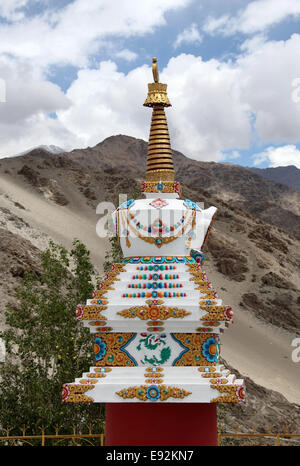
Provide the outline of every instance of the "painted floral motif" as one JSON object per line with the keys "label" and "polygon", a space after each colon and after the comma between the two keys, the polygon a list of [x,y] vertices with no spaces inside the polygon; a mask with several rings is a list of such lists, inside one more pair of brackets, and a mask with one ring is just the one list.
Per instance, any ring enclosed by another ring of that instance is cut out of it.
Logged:
{"label": "painted floral motif", "polygon": [[129,209],[134,203],[134,199],[130,199],[130,200],[124,202],[117,208],[120,209]]}
{"label": "painted floral motif", "polygon": [[166,186],[162,183],[158,183],[156,186],[156,188],[158,191],[162,191],[165,187]]}
{"label": "painted floral motif", "polygon": [[62,389],[62,402],[67,402],[65,401],[69,398],[70,394],[70,391],[67,385],[64,385]]}
{"label": "painted floral motif", "polygon": [[216,368],[214,367],[199,367],[198,370],[200,372],[211,373],[216,371]]}
{"label": "painted floral motif", "polygon": [[83,307],[80,305],[79,304],[76,308],[76,319],[79,319],[77,320],[81,319],[81,318],[83,314]]}
{"label": "painted floral motif", "polygon": [[158,198],[149,203],[149,205],[150,205],[158,209],[162,209],[160,208],[164,207],[168,205],[168,202],[167,201],[160,198]]}
{"label": "painted floral motif", "polygon": [[219,345],[217,341],[214,337],[210,337],[212,338],[207,339],[202,346],[202,354],[209,362],[213,363],[218,361],[219,357]]}
{"label": "painted floral motif", "polygon": [[160,390],[156,385],[152,385],[147,389],[146,393],[146,397],[151,401],[157,401],[160,397]]}
{"label": "painted floral motif", "polygon": [[182,399],[192,393],[180,388],[171,386],[159,385],[155,385],[149,386],[144,385],[140,386],[136,386],[127,388],[115,393],[119,396],[124,399],[137,398],[142,401],[164,401],[171,397],[171,398]]}
{"label": "painted floral motif", "polygon": [[107,322],[105,321],[93,321],[88,323],[90,324],[88,325],[93,326],[102,326],[107,324]]}
{"label": "painted floral motif", "polygon": [[97,380],[93,379],[94,380],[88,379],[82,379],[78,382],[84,385],[89,384],[97,384],[98,382]]}
{"label": "painted floral motif", "polygon": [[181,194],[181,187],[180,183],[176,181],[174,184],[174,189],[176,193],[180,196]]}
{"label": "painted floral motif", "polygon": [[[147,264],[152,263],[156,264],[169,263],[186,263],[191,264],[196,263],[196,261],[193,257],[187,256],[138,256],[134,257],[129,257],[122,259],[122,263],[128,264],[126,263],[134,263],[132,264],[142,263]],[[204,257],[203,255],[203,259],[204,261]]]}
{"label": "painted floral motif", "polygon": [[237,397],[239,401],[245,401],[246,394],[246,390],[244,385],[240,386],[239,386],[236,392]]}
{"label": "painted floral motif", "polygon": [[160,193],[177,193],[180,197],[181,195],[181,187],[179,182],[175,181],[164,181],[164,183],[160,182],[159,183],[151,181],[146,181],[148,182],[142,182],[141,186],[142,190],[142,192],[155,193],[155,192]]}
{"label": "painted floral motif", "polygon": [[224,312],[224,314],[226,318],[226,320],[231,321],[233,320],[233,314],[232,307],[228,306],[227,306]]}
{"label": "painted floral motif", "polygon": [[148,230],[151,234],[156,235],[158,235],[166,233],[167,225],[164,224],[161,219],[157,219],[151,224]]}
{"label": "painted floral motif", "polygon": [[113,328],[111,327],[97,327],[96,330],[97,332],[102,333],[100,332],[105,333],[112,332],[113,330]]}
{"label": "painted floral motif", "polygon": [[65,384],[63,387],[63,401],[68,403],[81,402],[79,403],[86,402],[90,403],[95,402],[93,398],[86,395],[85,396],[85,392],[92,390],[95,386],[94,385],[86,384]]}
{"label": "painted floral motif", "polygon": [[198,264],[202,265],[205,259],[205,258],[203,254],[200,250],[192,249],[190,252],[191,257],[193,257]]}
{"label": "painted floral motif", "polygon": [[194,209],[200,211],[201,211],[201,210],[198,205],[194,202],[188,199],[187,198],[184,202],[185,207],[189,208],[190,209]]}
{"label": "painted floral motif", "polygon": [[116,313],[126,318],[130,318],[131,319],[136,317],[143,320],[151,319],[152,320],[156,319],[165,320],[171,318],[182,318],[191,314],[183,309],[180,309],[176,307],[156,306],[158,307],[152,306],[151,307],[145,306],[136,306]]}
{"label": "painted floral motif", "polygon": [[165,302],[162,300],[146,300],[146,304],[148,304],[150,306],[154,305],[155,306],[163,304]]}
{"label": "painted floral motif", "polygon": [[99,361],[103,359],[106,353],[107,347],[106,343],[99,337],[96,337],[94,341],[94,349],[95,357],[96,361]]}
{"label": "painted floral motif", "polygon": [[[221,378],[220,377],[216,378],[210,379],[210,383],[213,384],[227,384],[228,382],[229,381],[225,378]],[[218,374],[213,374],[216,375]]]}

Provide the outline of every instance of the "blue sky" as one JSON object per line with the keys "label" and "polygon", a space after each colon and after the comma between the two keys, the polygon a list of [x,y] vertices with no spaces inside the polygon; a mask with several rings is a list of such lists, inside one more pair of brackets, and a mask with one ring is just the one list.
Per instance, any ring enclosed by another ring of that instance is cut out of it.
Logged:
{"label": "blue sky", "polygon": [[300,18],[300,2],[296,0],[145,0],[50,0],[0,0],[0,90],[0,158],[16,154],[40,144],[54,144],[67,150],[95,145],[112,134],[126,134],[147,140],[151,115],[142,105],[147,91],[147,83],[152,80],[151,60],[154,55],[158,57],[161,80],[168,83],[168,91],[173,107],[167,111],[172,147],[197,160],[224,162],[263,167],[295,164],[300,168]]}

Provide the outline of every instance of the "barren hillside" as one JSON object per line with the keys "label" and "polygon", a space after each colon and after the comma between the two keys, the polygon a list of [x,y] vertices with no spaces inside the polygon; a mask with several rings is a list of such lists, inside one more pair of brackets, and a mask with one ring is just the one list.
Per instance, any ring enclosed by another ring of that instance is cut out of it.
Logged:
{"label": "barren hillside", "polygon": [[[183,181],[184,197],[197,201],[205,201],[205,206],[214,205],[218,208],[218,215],[204,252],[206,259],[204,268],[224,303],[232,305],[235,312],[235,324],[222,336],[222,355],[226,361],[243,375],[251,379],[250,399],[245,408],[250,418],[261,425],[273,416],[283,419],[284,413],[298,412],[292,403],[300,403],[298,366],[291,360],[291,341],[296,337],[300,327],[299,292],[299,241],[295,236],[299,220],[299,193],[262,178],[240,167],[234,168],[227,165],[195,162],[185,158],[182,154],[175,153],[175,164],[178,168],[177,179]],[[97,204],[102,201],[117,203],[117,193],[127,193],[129,198],[138,190],[145,166],[146,142],[122,136],[109,138],[95,147],[66,154],[54,155],[40,149],[24,156],[0,160],[0,258],[1,268],[0,297],[0,323],[4,325],[4,302],[13,299],[13,288],[27,267],[38,267],[38,251],[44,248],[50,238],[70,248],[74,237],[80,238],[91,251],[93,260],[100,273],[108,241],[97,236],[96,225],[100,217],[96,212]],[[277,213],[265,223],[263,219],[267,212],[254,211],[251,203],[254,199],[261,203],[275,203]],[[265,410],[259,418],[254,416],[255,406],[260,410],[262,395],[266,401]],[[286,215],[291,219],[290,223],[284,221]],[[294,224],[292,209],[297,220]],[[274,403],[278,405],[274,411]]]}

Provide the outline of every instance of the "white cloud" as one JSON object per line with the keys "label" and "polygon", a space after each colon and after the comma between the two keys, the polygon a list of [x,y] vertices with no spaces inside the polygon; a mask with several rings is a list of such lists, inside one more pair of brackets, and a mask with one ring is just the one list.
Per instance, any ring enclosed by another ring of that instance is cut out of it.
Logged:
{"label": "white cloud", "polygon": [[202,42],[202,37],[200,34],[196,24],[194,23],[187,28],[182,31],[177,37],[173,45],[175,49],[176,48],[178,47],[183,43],[198,43]]}
{"label": "white cloud", "polygon": [[[250,125],[247,112],[247,105],[241,102],[238,90],[238,71],[227,65],[214,60],[203,62],[201,58],[183,54],[170,60],[168,65],[160,74],[161,82],[168,82],[169,96],[175,108],[166,109],[173,147],[195,158],[206,160],[220,160],[224,158],[222,150],[229,150],[233,147],[247,147],[249,143]],[[98,70],[83,70],[79,72],[78,77],[66,94],[73,104],[69,109],[58,112],[59,119],[67,129],[82,138],[84,145],[94,145],[104,138],[113,134],[127,134],[148,140],[151,112],[142,106],[147,92],[147,83],[152,80],[151,68],[147,66],[137,68],[126,75],[117,71],[116,65],[112,62],[102,62]]]}
{"label": "white cloud", "polygon": [[[28,147],[41,144],[53,144],[65,147],[82,147],[89,138],[84,135],[88,133],[93,139],[93,131],[86,128],[84,122],[80,126],[79,137],[76,131],[72,132],[61,120],[50,118],[48,113],[66,111],[70,102],[58,86],[51,83],[47,78],[51,65],[71,65],[83,69],[91,65],[90,61],[96,54],[101,53],[101,47],[109,47],[112,56],[117,53],[118,57],[130,61],[134,60],[137,55],[128,49],[118,50],[120,42],[131,37],[153,33],[157,27],[166,25],[165,13],[187,6],[193,0],[159,0],[154,9],[152,0],[132,0],[125,2],[121,0],[110,2],[103,0],[75,0],[63,7],[57,9],[49,8],[49,0],[0,0],[0,15],[9,21],[0,25],[0,80],[5,80],[7,84],[7,102],[0,105],[0,157],[21,152]],[[45,8],[41,14],[33,16],[26,16],[26,6],[33,2],[44,3]],[[73,110],[80,108],[79,120],[85,113],[84,104],[78,95],[73,103]],[[100,117],[104,104],[100,104],[94,126],[99,125]],[[99,83],[104,82],[106,78],[105,74],[99,78]],[[102,134],[106,134],[104,129],[99,131],[98,142]],[[127,124],[129,134],[134,125]],[[70,89],[70,95],[75,92],[76,86]],[[83,79],[84,71],[81,71],[79,81]],[[120,120],[125,121],[124,115]],[[87,120],[91,120],[87,114]]]}
{"label": "white cloud", "polygon": [[48,81],[34,78],[34,72],[29,65],[16,62],[5,62],[5,60],[0,60],[0,74],[5,81],[6,93],[6,103],[0,103],[0,157],[12,155],[41,143],[62,145],[67,148],[73,146],[74,143],[80,143],[77,137],[69,132],[58,120],[49,117],[49,113],[55,112],[59,109],[67,109],[71,103],[58,86]]}
{"label": "white cloud", "polygon": [[[214,60],[204,61],[199,57],[183,54],[171,59],[165,69],[160,72],[161,81],[168,83],[168,93],[175,109],[167,109],[170,133],[173,147],[191,157],[202,160],[222,160],[236,156],[239,150],[248,148],[255,137],[261,144],[264,140],[274,145],[300,142],[300,104],[295,103],[293,96],[294,89],[292,85],[295,76],[300,76],[300,61],[294,60],[300,48],[300,35],[293,35],[288,41],[268,42],[252,41],[252,46],[247,48],[235,63]],[[119,72],[113,62],[103,62],[98,70],[82,70],[66,95],[72,102],[70,109],[59,111],[59,118],[69,131],[80,136],[86,145],[93,145],[109,135],[122,133],[146,139],[148,135],[150,117],[142,106],[146,93],[146,83],[152,80],[151,69],[146,66],[134,69],[127,75]],[[233,148],[237,151],[227,156]]]}
{"label": "white cloud", "polygon": [[240,72],[229,64],[223,63],[213,59],[206,62],[199,57],[183,54],[170,60],[168,66],[161,75],[168,84],[170,98],[174,105],[174,110],[169,110],[169,118],[173,147],[194,158],[202,160],[220,160],[224,159],[223,151],[229,150],[233,147],[245,148],[249,146],[250,124],[248,116],[248,104],[242,101],[239,90],[239,76]]}
{"label": "white cloud", "polygon": [[100,50],[103,45],[114,37],[119,38],[128,38],[134,36],[143,36],[148,33],[153,33],[156,27],[166,24],[165,13],[187,6],[192,0],[161,0],[154,5],[152,0],[132,0],[128,1],[118,0],[111,2],[104,0],[76,0],[53,13],[45,10],[43,14],[33,17],[27,17],[22,21],[11,24],[2,24],[0,28],[0,53],[10,54],[15,57],[29,60],[39,67],[46,67],[53,64],[69,64],[80,67],[86,67],[89,63],[89,57]]}
{"label": "white cloud", "polygon": [[246,34],[250,34],[264,31],[272,26],[277,24],[289,17],[298,17],[300,14],[300,4],[299,0],[257,0],[251,2],[235,16],[224,15],[218,18],[209,17],[204,26],[204,31],[211,34],[216,34],[231,35],[239,32]]}
{"label": "white cloud", "polygon": [[264,162],[268,162],[270,167],[274,167],[285,166],[293,165],[300,169],[300,152],[295,145],[287,145],[279,147],[274,147],[270,146],[263,152],[253,155],[254,161],[254,165],[259,165]]}
{"label": "white cloud", "polygon": [[78,135],[82,142],[83,146],[93,146],[105,138],[114,134],[126,134],[147,139],[151,115],[142,105],[146,97],[147,89],[146,84],[150,79],[151,71],[146,66],[137,68],[126,75],[118,71],[115,63],[111,61],[101,62],[98,69],[91,70],[87,69],[79,71],[77,78],[68,90],[67,96],[73,105],[68,109],[57,112],[59,120],[70,132]]}
{"label": "white cloud", "polygon": [[237,60],[236,65],[240,71],[240,81],[239,85],[243,100],[248,103],[255,118],[255,129],[260,140],[278,145],[288,142],[297,143],[300,139],[299,129],[300,125],[300,103],[296,103],[294,98],[295,90],[293,86],[296,77],[300,77],[300,62],[299,58],[300,42],[300,35],[294,34],[288,41],[281,41],[257,42],[257,47],[253,47]]}
{"label": "white cloud", "polygon": [[218,18],[211,17],[211,16],[207,17],[205,24],[203,25],[203,29],[206,33],[210,34],[214,34],[216,32],[223,32],[224,27],[226,31],[226,27],[230,19],[229,15],[223,15]]}
{"label": "white cloud", "polygon": [[0,7],[0,17],[4,18],[11,21],[17,21],[23,18],[25,14],[20,10],[29,3],[29,0],[1,0]]}
{"label": "white cloud", "polygon": [[129,62],[136,60],[137,56],[138,57],[137,53],[134,52],[127,49],[124,49],[116,53],[115,54],[116,57],[119,58],[123,59]]}
{"label": "white cloud", "polygon": [[[76,0],[66,8],[47,18],[41,16],[8,25],[0,25],[0,53],[6,51],[0,59],[0,78],[7,80],[7,103],[0,103],[0,157],[21,152],[34,145],[53,144],[67,148],[91,146],[113,134],[126,134],[148,140],[151,112],[142,106],[147,92],[147,83],[152,81],[151,67],[146,65],[133,69],[127,74],[121,73],[113,61],[102,61],[96,69],[88,69],[89,56],[99,49],[100,45],[116,36],[125,38],[154,31],[157,26],[165,23],[165,12],[172,8],[187,5],[190,0],[171,1],[164,0],[154,9],[151,0],[140,2],[133,0],[124,7],[124,2],[120,0],[113,2]],[[260,33],[244,43],[236,61],[212,59],[205,61],[200,57],[184,54],[171,58],[165,69],[160,70],[161,81],[168,83],[168,93],[174,107],[167,110],[172,147],[196,159],[217,161],[237,157],[240,150],[248,148],[255,138],[271,146],[294,144],[300,141],[300,103],[295,101],[295,79],[300,78],[300,63],[298,59],[300,47],[300,35],[295,34],[287,41],[269,41]],[[43,71],[52,63],[80,65],[81,69],[65,95],[58,87],[46,79]],[[134,61],[135,52],[125,48],[112,51],[112,56]],[[196,34],[185,35],[186,40],[198,37],[196,28]],[[57,112],[58,119],[49,118],[51,112]]]}

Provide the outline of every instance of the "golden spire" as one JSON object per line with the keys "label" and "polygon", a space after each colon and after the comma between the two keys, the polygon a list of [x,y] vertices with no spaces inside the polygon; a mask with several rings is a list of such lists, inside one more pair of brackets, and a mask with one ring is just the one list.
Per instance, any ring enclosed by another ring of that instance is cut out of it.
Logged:
{"label": "golden spire", "polygon": [[148,147],[148,151],[146,177],[146,181],[174,181],[174,169],[167,122],[165,114],[164,107],[169,107],[171,105],[167,95],[167,84],[163,84],[159,82],[159,76],[157,62],[155,56],[152,60],[153,83],[148,84],[148,94],[143,106],[153,107],[153,112],[152,117]]}

